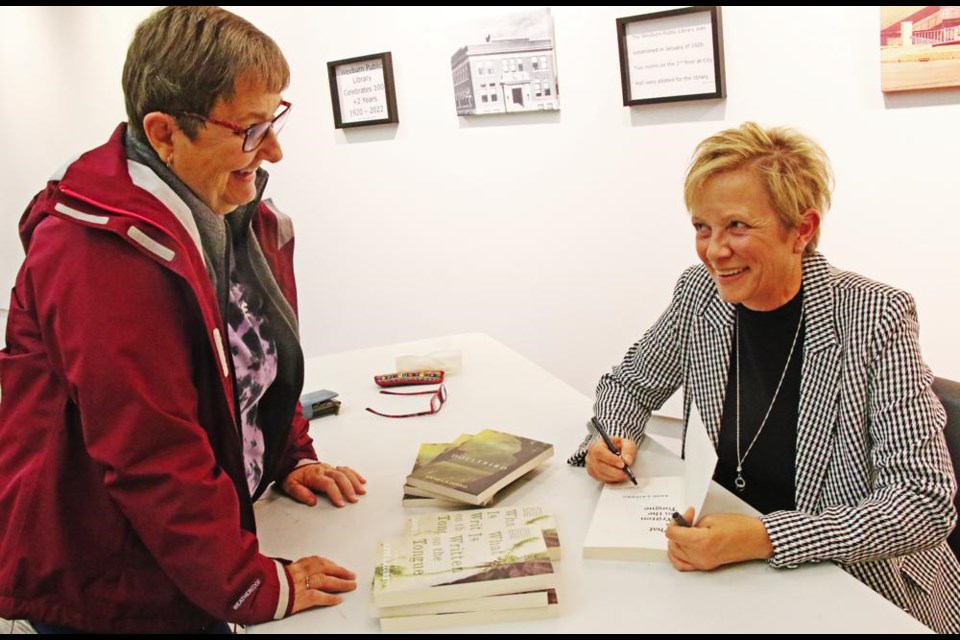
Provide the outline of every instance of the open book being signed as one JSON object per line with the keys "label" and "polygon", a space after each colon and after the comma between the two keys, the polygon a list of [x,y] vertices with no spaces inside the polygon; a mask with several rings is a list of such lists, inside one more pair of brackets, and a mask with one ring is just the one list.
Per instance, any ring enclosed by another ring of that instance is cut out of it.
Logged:
{"label": "open book being signed", "polygon": [[692,505],[698,520],[709,488],[717,461],[716,452],[695,405],[691,405],[685,440],[685,476],[651,477],[638,477],[637,487],[628,482],[604,485],[584,543],[584,558],[592,558],[649,561],[667,561],[667,540],[664,533],[674,511],[683,512]]}

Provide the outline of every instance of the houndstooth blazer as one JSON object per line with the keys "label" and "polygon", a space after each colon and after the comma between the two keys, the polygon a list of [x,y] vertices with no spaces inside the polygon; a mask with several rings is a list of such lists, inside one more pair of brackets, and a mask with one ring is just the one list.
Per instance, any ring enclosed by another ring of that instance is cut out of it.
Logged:
{"label": "houndstooth blazer", "polygon": [[[805,562],[833,561],[933,629],[942,632],[960,632],[960,565],[945,541],[956,521],[953,502],[955,479],[943,436],[945,412],[931,389],[933,375],[920,356],[915,303],[909,294],[832,267],[821,254],[803,259],[805,329],[796,452],[795,511],[777,511],[762,517],[773,546],[772,567],[793,567]],[[614,434],[640,442],[651,411],[659,408],[680,386],[684,386],[684,415],[689,416],[690,403],[695,401],[715,447],[720,429],[735,319],[734,306],[722,301],[705,266],[688,268],[677,283],[670,306],[651,329],[627,352],[623,362],[602,378],[597,390],[596,415]],[[568,462],[583,465],[590,436]]]}

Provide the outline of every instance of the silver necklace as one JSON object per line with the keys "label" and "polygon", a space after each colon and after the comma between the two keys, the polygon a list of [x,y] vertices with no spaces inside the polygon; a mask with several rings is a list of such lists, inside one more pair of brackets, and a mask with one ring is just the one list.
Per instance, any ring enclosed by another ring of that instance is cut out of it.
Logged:
{"label": "silver necklace", "polygon": [[757,440],[765,425],[774,405],[789,367],[803,322],[804,310],[803,300],[801,303],[801,311],[796,331],[782,372],[775,391],[760,426],[745,452],[741,456],[740,415],[740,383],[739,346],[740,341],[739,322],[739,314],[735,315],[736,331],[736,411],[736,428],[737,474],[734,483],[739,492],[743,492],[746,486],[746,482],[742,474],[742,466]]}

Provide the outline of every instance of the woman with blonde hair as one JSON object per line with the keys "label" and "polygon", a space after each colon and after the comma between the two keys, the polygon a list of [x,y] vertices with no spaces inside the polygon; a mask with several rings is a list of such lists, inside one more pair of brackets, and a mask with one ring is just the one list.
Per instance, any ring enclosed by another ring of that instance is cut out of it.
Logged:
{"label": "woman with blonde hair", "polygon": [[569,461],[586,465],[591,476],[606,483],[624,480],[623,463],[632,464],[649,415],[683,386],[685,417],[695,403],[719,454],[714,479],[764,514],[758,518],[732,514],[707,514],[690,527],[668,526],[668,558],[680,571],[709,570],[730,563],[761,559],[779,568],[830,559],[936,631],[960,632],[960,566],[945,542],[957,519],[953,504],[955,480],[943,435],[946,414],[930,387],[934,377],[921,359],[915,303],[909,294],[834,267],[816,250],[822,217],[829,205],[832,176],[826,154],[813,140],[790,128],[764,128],[750,122],[706,138],[697,148],[687,174],[684,192],[701,264],[687,270],[678,281],[669,307],[612,372],[603,376],[597,389],[596,418],[616,436],[625,460],[612,454],[602,442],[589,437]]}

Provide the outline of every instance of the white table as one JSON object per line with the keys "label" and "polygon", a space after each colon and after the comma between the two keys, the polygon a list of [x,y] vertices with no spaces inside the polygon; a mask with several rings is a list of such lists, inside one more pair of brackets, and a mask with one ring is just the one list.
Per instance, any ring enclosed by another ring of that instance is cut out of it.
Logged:
{"label": "white table", "polygon": [[[467,334],[308,359],[305,391],[327,388],[340,391],[341,415],[313,420],[310,430],[322,460],[354,467],[367,477],[367,495],[358,503],[338,509],[325,500],[312,509],[271,491],[256,505],[259,533],[264,553],[293,559],[312,554],[326,556],[357,573],[358,588],[335,607],[304,612],[286,619],[249,628],[252,633],[320,633],[377,632],[380,628],[369,603],[377,540],[401,534],[406,516],[428,510],[405,510],[401,505],[402,486],[421,442],[449,442],[461,433],[494,428],[554,443],[556,454],[536,478],[511,494],[504,504],[540,504],[555,512],[563,552],[560,564],[562,613],[559,619],[462,628],[466,632],[490,633],[641,632],[792,632],[925,632],[924,626],[830,562],[790,570],[774,570],[758,561],[707,572],[679,573],[669,565],[582,559],[582,544],[601,487],[581,469],[565,465],[565,459],[582,440],[593,401],[503,345],[482,334]],[[447,377],[448,401],[438,414],[404,419],[383,418],[364,411],[366,405],[393,411],[392,398],[378,395],[372,375],[393,371],[395,355],[427,353],[451,347],[463,351],[463,373]],[[639,475],[664,475],[679,469],[680,459],[647,437],[635,469]],[[705,509],[743,512],[750,508],[714,483]]]}

